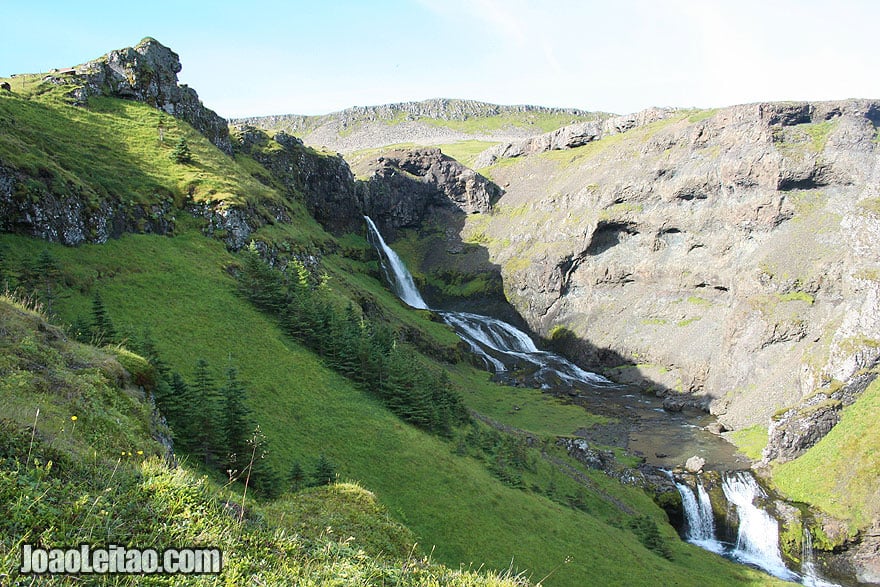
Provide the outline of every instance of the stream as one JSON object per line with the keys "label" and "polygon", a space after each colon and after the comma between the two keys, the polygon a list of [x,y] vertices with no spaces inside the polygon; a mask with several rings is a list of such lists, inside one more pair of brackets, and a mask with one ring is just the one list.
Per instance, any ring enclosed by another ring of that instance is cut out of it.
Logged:
{"label": "stream", "polygon": [[660,399],[635,387],[617,384],[598,374],[586,371],[557,354],[539,349],[528,334],[501,320],[472,313],[430,308],[421,295],[403,261],[387,244],[371,219],[365,216],[370,244],[376,248],[385,278],[400,299],[413,308],[431,310],[448,323],[499,381],[531,385],[580,405],[591,413],[607,417],[609,423],[592,425],[576,431],[576,435],[598,444],[621,447],[645,459],[647,464],[669,471],[695,455],[705,458],[705,470],[721,471],[723,497],[729,510],[735,512],[737,527],[736,542],[725,542],[719,536],[715,521],[722,512],[714,512],[709,495],[698,474],[692,485],[668,473],[681,495],[685,520],[683,536],[689,542],[738,562],[760,569],[783,580],[821,587],[835,586],[818,576],[812,557],[812,547],[805,534],[802,569],[798,573],[786,567],[779,549],[778,521],[758,505],[767,496],[750,471],[751,462],[730,443],[705,429],[715,418],[699,410],[686,408],[679,412],[664,411]]}

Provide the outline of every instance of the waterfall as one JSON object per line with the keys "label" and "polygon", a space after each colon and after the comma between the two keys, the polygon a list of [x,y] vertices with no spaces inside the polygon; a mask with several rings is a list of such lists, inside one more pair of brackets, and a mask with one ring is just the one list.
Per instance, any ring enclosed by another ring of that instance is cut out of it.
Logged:
{"label": "waterfall", "polygon": [[687,484],[675,481],[676,486],[681,496],[685,516],[686,528],[686,540],[703,548],[719,554],[724,553],[724,546],[716,537],[714,517],[710,500],[701,480],[697,479],[696,496]]}
{"label": "waterfall", "polygon": [[[534,372],[530,378],[545,387],[560,380],[569,384],[583,384],[606,387],[616,385],[602,376],[585,371],[564,358],[553,353],[539,350],[528,334],[503,321],[493,318],[465,312],[435,310],[471,348],[474,353],[482,358],[487,367],[496,373],[508,372],[523,365],[530,365]],[[401,259],[387,244],[370,217],[364,216],[368,227],[368,238],[379,254],[381,267],[387,280],[400,299],[410,306],[419,309],[430,309],[415,286],[412,276]]]}
{"label": "waterfall", "polygon": [[734,559],[757,566],[774,576],[787,580],[797,579],[796,575],[787,569],[783,561],[779,547],[778,523],[773,517],[754,503],[756,499],[767,497],[764,492],[750,473],[741,471],[725,475],[722,485],[723,491],[729,502],[735,506],[739,521],[739,527],[735,549],[731,554]]}
{"label": "waterfall", "polygon": [[382,236],[373,222],[369,217],[364,216],[369,227],[368,238],[380,255],[380,263],[387,279],[391,284],[397,296],[410,306],[419,309],[429,309],[424,301],[404,263],[396,253],[385,242]]}
{"label": "waterfall", "polygon": [[802,584],[808,587],[839,587],[839,585],[824,580],[818,573],[815,562],[815,557],[813,552],[812,535],[809,529],[805,526],[803,530],[801,568]]}

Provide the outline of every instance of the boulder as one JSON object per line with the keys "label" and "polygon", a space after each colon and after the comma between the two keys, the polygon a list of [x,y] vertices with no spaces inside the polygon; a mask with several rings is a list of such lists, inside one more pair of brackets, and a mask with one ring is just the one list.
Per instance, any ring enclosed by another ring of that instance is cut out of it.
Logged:
{"label": "boulder", "polygon": [[685,468],[688,472],[693,473],[697,473],[701,471],[706,464],[706,460],[702,457],[696,455],[691,457],[687,460],[685,464]]}

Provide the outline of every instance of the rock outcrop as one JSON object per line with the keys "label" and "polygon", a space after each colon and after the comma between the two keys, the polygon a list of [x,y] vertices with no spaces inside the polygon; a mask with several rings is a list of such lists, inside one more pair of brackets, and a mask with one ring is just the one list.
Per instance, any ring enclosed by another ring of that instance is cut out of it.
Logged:
{"label": "rock outcrop", "polygon": [[[124,204],[118,201],[105,200],[96,204],[72,194],[55,193],[50,186],[28,177],[19,171],[0,166],[0,232],[13,232],[27,234],[50,241],[70,245],[77,245],[85,242],[102,243],[128,232],[166,234],[172,231],[175,225],[173,200],[159,200],[150,204]],[[29,198],[15,193],[27,185]]]}
{"label": "rock outcrop", "polygon": [[494,164],[499,160],[530,155],[552,150],[559,150],[575,148],[600,139],[622,133],[637,127],[646,125],[668,117],[675,113],[675,109],[651,108],[633,114],[572,124],[544,134],[513,142],[501,143],[486,150],[477,157],[474,165],[477,169]]}
{"label": "rock outcrop", "polygon": [[348,164],[341,156],[322,154],[304,146],[302,141],[284,132],[270,134],[251,125],[239,124],[234,127],[235,149],[249,155],[265,167],[274,178],[281,183],[290,198],[302,198],[310,213],[328,230],[335,233],[358,231],[363,227],[363,205],[357,193],[354,178]]}
{"label": "rock outcrop", "polygon": [[[528,105],[500,105],[471,100],[451,99],[433,99],[416,102],[406,102],[373,106],[359,106],[320,116],[278,115],[237,119],[232,123],[255,126],[273,132],[283,131],[301,137],[307,145],[349,153],[404,143],[423,145],[436,145],[468,140],[503,142],[523,140],[536,134],[534,120],[544,117],[551,117],[564,123],[604,119],[609,115],[573,109],[552,108]],[[479,121],[493,119],[495,123],[483,125]]]}
{"label": "rock outcrop", "polygon": [[202,104],[195,90],[179,83],[177,75],[182,69],[179,57],[175,52],[152,38],[145,38],[136,46],[112,51],[101,58],[74,67],[72,72],[48,75],[47,80],[60,84],[74,84],[80,86],[71,92],[76,104],[85,105],[90,97],[105,95],[144,102],[188,123],[204,135],[219,148],[228,154],[232,153],[227,121]]}
{"label": "rock outcrop", "polygon": [[877,376],[876,371],[870,370],[854,376],[849,384],[845,385],[840,384],[828,386],[820,390],[794,407],[775,415],[770,424],[767,444],[763,451],[762,457],[765,462],[776,461],[781,463],[797,458],[824,437],[838,422],[843,408],[854,403]]}
{"label": "rock outcrop", "polygon": [[366,178],[363,187],[363,212],[374,218],[383,234],[393,235],[396,229],[407,227],[417,227],[429,214],[433,208],[450,209],[466,214],[489,212],[493,203],[503,191],[486,178],[445,155],[435,148],[409,150],[401,149],[389,151],[360,165],[358,169],[359,175]]}

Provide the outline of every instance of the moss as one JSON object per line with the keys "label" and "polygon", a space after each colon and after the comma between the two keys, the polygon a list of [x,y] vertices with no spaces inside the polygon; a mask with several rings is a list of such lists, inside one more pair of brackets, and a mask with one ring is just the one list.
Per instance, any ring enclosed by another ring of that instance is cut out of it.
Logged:
{"label": "moss", "polygon": [[807,303],[811,305],[815,302],[815,298],[810,294],[806,292],[800,291],[795,291],[779,295],[779,301],[784,302],[802,301]]}
{"label": "moss", "polygon": [[875,198],[871,199],[865,199],[858,202],[858,208],[865,212],[875,216],[880,216],[880,198]]}
{"label": "moss", "polygon": [[696,316],[681,320],[676,323],[676,326],[681,327],[685,327],[697,321],[701,320],[702,316]]}
{"label": "moss", "polygon": [[756,461],[762,459],[762,453],[768,441],[768,426],[759,424],[751,427],[738,430],[732,432],[728,435],[731,441],[736,445],[738,449],[750,459]]}

